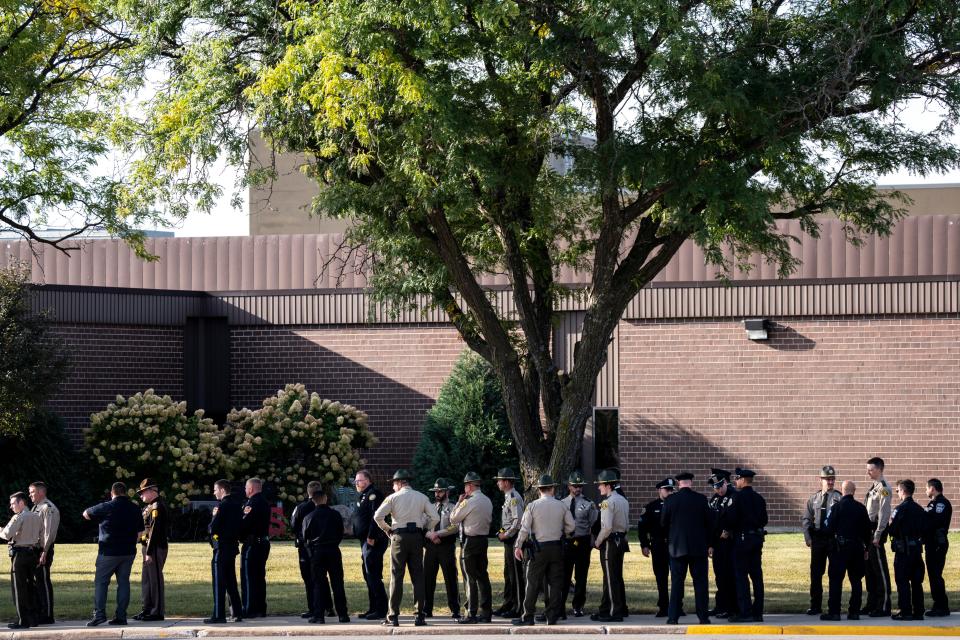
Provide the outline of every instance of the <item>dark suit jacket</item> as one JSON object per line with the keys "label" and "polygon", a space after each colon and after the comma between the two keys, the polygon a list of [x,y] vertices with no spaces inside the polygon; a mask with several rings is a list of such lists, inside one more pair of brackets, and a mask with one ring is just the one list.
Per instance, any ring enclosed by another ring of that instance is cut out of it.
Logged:
{"label": "dark suit jacket", "polygon": [[692,556],[706,556],[714,525],[714,512],[709,507],[707,497],[688,488],[683,488],[665,500],[661,514],[661,522],[667,533],[668,548],[671,557]]}

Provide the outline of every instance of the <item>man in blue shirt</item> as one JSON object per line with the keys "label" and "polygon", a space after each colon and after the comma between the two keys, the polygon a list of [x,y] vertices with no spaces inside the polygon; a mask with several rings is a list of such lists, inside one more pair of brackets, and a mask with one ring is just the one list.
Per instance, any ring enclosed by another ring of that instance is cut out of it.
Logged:
{"label": "man in blue shirt", "polygon": [[114,618],[108,622],[112,625],[127,625],[126,617],[130,596],[129,577],[136,554],[138,535],[144,528],[140,509],[129,500],[125,483],[117,482],[111,486],[111,500],[86,509],[82,514],[85,519],[99,523],[99,548],[96,564],[94,617],[86,626],[96,626],[106,622],[106,600],[111,577],[117,575],[117,605]]}

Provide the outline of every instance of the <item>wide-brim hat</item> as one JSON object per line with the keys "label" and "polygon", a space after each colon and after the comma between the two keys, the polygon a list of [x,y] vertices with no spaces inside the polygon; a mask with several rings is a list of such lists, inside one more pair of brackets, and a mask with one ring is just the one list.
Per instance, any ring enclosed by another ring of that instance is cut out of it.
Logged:
{"label": "wide-brim hat", "polygon": [[511,468],[503,468],[498,471],[497,475],[492,479],[497,480],[507,480],[514,481],[518,480],[518,478]]}
{"label": "wide-brim hat", "polygon": [[540,476],[540,477],[536,486],[539,488],[544,488],[557,486],[553,478],[550,474],[544,474]]}
{"label": "wide-brim hat", "polygon": [[455,488],[448,479],[444,478],[438,478],[431,489],[433,491],[449,491],[455,489]]}
{"label": "wide-brim hat", "polygon": [[463,483],[468,484],[482,484],[482,479],[477,472],[470,471],[465,474],[463,481]]}
{"label": "wide-brim hat", "polygon": [[618,482],[619,480],[617,473],[615,471],[607,469],[602,471],[598,474],[598,478],[595,484],[613,484]]}
{"label": "wide-brim hat", "polygon": [[412,479],[413,477],[410,471],[403,469],[398,469],[394,474],[392,478],[393,481],[402,480],[407,481]]}
{"label": "wide-brim hat", "polygon": [[835,478],[837,474],[836,473],[835,468],[831,465],[826,465],[821,468],[819,476],[822,479]]}
{"label": "wide-brim hat", "polygon": [[580,471],[575,471],[569,474],[567,481],[567,484],[573,486],[584,486],[586,483],[585,479]]}
{"label": "wide-brim hat", "polygon": [[158,486],[156,482],[151,478],[146,478],[141,482],[136,494],[141,494],[147,490],[152,489],[157,490]]}

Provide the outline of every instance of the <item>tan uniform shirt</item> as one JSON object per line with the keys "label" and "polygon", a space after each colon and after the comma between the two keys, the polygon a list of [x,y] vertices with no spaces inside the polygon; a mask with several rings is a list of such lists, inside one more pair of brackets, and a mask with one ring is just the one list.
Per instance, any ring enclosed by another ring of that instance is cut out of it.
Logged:
{"label": "tan uniform shirt", "polygon": [[450,526],[459,527],[465,536],[489,536],[493,510],[492,501],[480,491],[478,490],[469,496],[464,495],[456,505],[450,517]]}
{"label": "tan uniform shirt", "polygon": [[831,490],[827,499],[825,514],[821,514],[821,507],[823,503],[824,493],[822,490],[815,493],[807,502],[804,513],[801,518],[801,522],[803,533],[806,543],[812,543],[812,538],[809,529],[812,527],[819,531],[823,525],[822,518],[826,516],[837,502],[841,499],[842,495],[838,490]]}
{"label": "tan uniform shirt", "polygon": [[514,537],[519,532],[522,517],[524,512],[524,500],[520,493],[515,489],[511,489],[504,493],[504,503],[502,507],[501,522],[501,531],[507,539]]}
{"label": "tan uniform shirt", "polygon": [[42,551],[49,552],[56,540],[58,532],[60,520],[60,515],[58,510],[54,504],[49,500],[45,498],[33,506],[32,511],[40,517],[42,522],[41,545]]}
{"label": "tan uniform shirt", "polygon": [[885,479],[882,477],[875,482],[867,493],[865,503],[871,522],[876,524],[876,529],[874,533],[874,541],[879,542],[885,529],[889,524],[891,515],[892,495],[890,488]]}
{"label": "tan uniform shirt", "polygon": [[15,514],[0,533],[0,538],[5,539],[10,546],[23,547],[36,547],[40,545],[43,523],[39,515],[25,509],[18,514]]}
{"label": "tan uniform shirt", "polygon": [[600,545],[603,542],[613,533],[624,533],[628,530],[629,524],[629,502],[622,496],[618,492],[614,491],[600,504],[600,516],[601,528],[596,540],[596,545]]}
{"label": "tan uniform shirt", "polygon": [[591,500],[582,496],[576,498],[576,503],[571,511],[572,494],[568,494],[561,502],[565,505],[565,508],[571,512],[575,522],[575,530],[574,535],[577,537],[584,537],[590,535],[594,524],[598,516],[598,509],[595,503]]}
{"label": "tan uniform shirt", "polygon": [[[426,495],[418,492],[408,485],[403,487],[398,491],[386,497],[381,505],[374,514],[374,519],[380,528],[389,534],[395,529],[403,529],[408,523],[412,523],[418,528],[432,530],[439,521],[439,517]],[[387,515],[392,519],[390,525],[386,521]]]}
{"label": "tan uniform shirt", "polygon": [[556,541],[569,536],[574,532],[576,526],[568,506],[553,496],[544,496],[528,504],[523,515],[516,545],[522,545],[528,538],[533,537],[539,542],[547,542]]}
{"label": "tan uniform shirt", "polygon": [[439,523],[434,528],[439,537],[447,537],[453,535],[457,532],[457,526],[451,525],[450,518],[454,509],[454,505],[446,498],[442,503],[434,503],[432,507],[439,517]]}

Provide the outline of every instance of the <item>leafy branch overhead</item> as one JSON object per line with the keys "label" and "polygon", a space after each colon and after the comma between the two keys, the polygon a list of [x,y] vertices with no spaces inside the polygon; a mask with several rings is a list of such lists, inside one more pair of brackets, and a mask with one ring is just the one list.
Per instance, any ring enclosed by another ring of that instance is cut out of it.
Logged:
{"label": "leafy branch overhead", "polygon": [[[511,427],[528,479],[543,469],[557,474],[576,466],[596,380],[612,332],[629,300],[658,273],[688,238],[702,245],[710,261],[729,267],[755,253],[788,272],[797,265],[776,220],[796,219],[809,234],[817,234],[817,215],[838,215],[850,235],[888,232],[900,214],[896,200],[881,199],[872,188],[875,176],[902,167],[922,175],[958,166],[958,149],[949,141],[960,109],[960,9],[950,0],[800,0],[638,0],[334,0],[122,1],[121,9],[136,38],[142,76],[159,67],[165,80],[136,137],[143,159],[136,169],[141,198],[168,201],[203,192],[203,170],[223,151],[236,162],[242,159],[249,127],[260,129],[276,150],[306,154],[305,170],[324,186],[313,210],[353,219],[352,239],[374,255],[372,283],[382,296],[405,300],[425,294],[446,312],[469,346],[491,363],[501,381]],[[556,301],[567,292],[556,277],[565,266],[589,273],[589,284],[581,293],[586,310],[576,364],[569,373],[558,370],[552,353]],[[920,98],[946,114],[934,132],[913,132],[899,116],[907,103]],[[507,274],[517,317],[504,318],[480,282],[490,274]],[[550,169],[556,157],[574,159],[572,172]],[[251,183],[270,179],[268,171],[248,175]]]}

